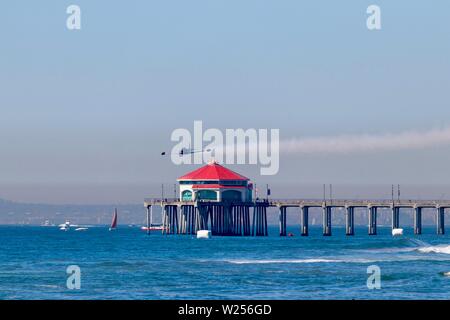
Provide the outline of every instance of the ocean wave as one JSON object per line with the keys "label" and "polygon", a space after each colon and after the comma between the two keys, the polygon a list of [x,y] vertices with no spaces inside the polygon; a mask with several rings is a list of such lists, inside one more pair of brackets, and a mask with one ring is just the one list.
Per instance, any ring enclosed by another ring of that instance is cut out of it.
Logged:
{"label": "ocean wave", "polygon": [[429,246],[418,248],[417,251],[423,253],[435,253],[446,254],[450,254],[450,245],[438,245],[436,246]]}
{"label": "ocean wave", "polygon": [[142,267],[147,265],[147,262],[145,261],[136,261],[132,262],[122,261],[103,261],[93,264],[97,267],[112,267],[112,268],[116,267],[135,268]]}
{"label": "ocean wave", "polygon": [[404,245],[409,245],[406,247],[398,247],[378,248],[374,249],[360,250],[366,252],[389,253],[405,253],[412,252],[429,253],[433,253],[450,254],[450,245],[445,244],[437,245],[432,245],[428,243],[421,240],[415,239],[405,239]]}
{"label": "ocean wave", "polygon": [[233,264],[298,264],[321,263],[371,263],[376,262],[375,260],[361,259],[328,259],[315,258],[311,259],[254,259],[246,259],[238,260],[240,259],[232,260],[225,260],[225,262]]}
{"label": "ocean wave", "polygon": [[333,263],[345,263],[362,264],[366,264],[388,262],[396,262],[419,261],[426,261],[430,260],[435,261],[448,261],[448,259],[439,258],[437,257],[433,258],[425,256],[385,256],[381,257],[359,258],[343,258],[327,259],[321,258],[299,259],[231,259],[218,261],[233,264],[298,264]]}
{"label": "ocean wave", "polygon": [[63,288],[57,285],[48,285],[42,284],[38,284],[34,286],[42,288],[54,289],[56,289]]}
{"label": "ocean wave", "polygon": [[432,246],[430,244],[418,239],[408,238],[402,238],[394,242],[388,241],[376,245],[378,246],[370,248],[362,248],[357,251],[364,253],[389,253],[387,254],[404,253],[413,252],[418,250],[418,248],[427,247]]}
{"label": "ocean wave", "polygon": [[386,248],[368,249],[358,250],[358,252],[374,254],[381,254],[379,253],[385,254],[406,253],[412,252],[417,250],[417,247],[412,247],[402,248],[396,247],[392,247],[390,248]]}
{"label": "ocean wave", "polygon": [[408,242],[418,246],[423,247],[430,246],[430,244],[422,240],[411,238],[409,238],[405,240],[409,241]]}

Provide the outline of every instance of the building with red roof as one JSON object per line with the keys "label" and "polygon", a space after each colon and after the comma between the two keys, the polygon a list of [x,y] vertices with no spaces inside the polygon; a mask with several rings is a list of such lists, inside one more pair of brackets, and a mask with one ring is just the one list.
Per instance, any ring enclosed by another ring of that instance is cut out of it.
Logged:
{"label": "building with red roof", "polygon": [[253,187],[248,178],[224,167],[216,162],[212,162],[207,165],[186,174],[178,179],[180,192],[180,199],[183,201],[215,201],[220,202],[224,201],[243,202],[252,201],[252,189]]}

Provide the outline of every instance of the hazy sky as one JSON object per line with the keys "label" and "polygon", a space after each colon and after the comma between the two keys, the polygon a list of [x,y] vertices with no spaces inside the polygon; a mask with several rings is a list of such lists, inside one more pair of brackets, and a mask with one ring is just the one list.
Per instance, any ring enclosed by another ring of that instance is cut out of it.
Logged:
{"label": "hazy sky", "polygon": [[[342,185],[388,186],[393,183],[415,186],[411,196],[426,193],[432,185],[442,185],[442,191],[433,187],[433,196],[450,193],[450,136],[447,129],[450,125],[450,1],[383,1],[379,0],[327,1],[196,0],[184,1],[81,1],[25,1],[15,0],[1,3],[0,17],[0,197],[25,201],[79,202],[138,201],[146,195],[158,195],[161,183],[171,184],[181,174],[196,167],[173,165],[169,158],[160,156],[160,151],[171,151],[170,133],[177,128],[192,129],[194,120],[202,120],[205,127],[230,128],[279,128],[282,140],[307,138],[310,143],[346,143],[347,137],[365,145],[368,140],[357,140],[363,135],[389,142],[391,137],[413,140],[434,130],[444,135],[439,143],[431,141],[418,146],[407,140],[405,148],[357,148],[348,152],[290,152],[282,155],[279,175],[261,178],[258,167],[246,166],[233,168],[253,178],[260,184],[319,185],[324,182]],[[82,12],[82,31],[69,31],[66,27],[66,7],[71,4],[80,5]],[[371,3],[381,6],[382,31],[369,31],[366,27],[366,9]]]}

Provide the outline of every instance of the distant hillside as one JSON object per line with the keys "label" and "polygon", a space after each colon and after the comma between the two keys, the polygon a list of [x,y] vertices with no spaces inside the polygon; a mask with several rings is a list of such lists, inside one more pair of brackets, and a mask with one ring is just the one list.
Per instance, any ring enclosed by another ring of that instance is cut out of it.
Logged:
{"label": "distant hillside", "polygon": [[[24,203],[16,202],[0,199],[0,224],[42,225],[47,219],[51,223],[60,224],[68,220],[72,223],[77,224],[110,224],[114,208],[117,207],[119,214],[119,224],[135,224],[140,225],[145,224],[146,218],[146,212],[143,204],[103,205],[61,205]],[[288,224],[292,226],[300,225],[300,217],[299,210],[293,209],[288,209]],[[311,209],[310,214],[310,225],[320,225],[322,222],[322,213],[321,209]],[[367,213],[364,209],[355,211],[355,225],[367,225]],[[378,225],[391,225],[391,220],[389,211],[380,211],[378,215]],[[413,222],[412,211],[401,213],[401,226],[411,226]],[[427,210],[423,215],[423,225],[434,225],[434,211]],[[269,210],[268,223],[272,225],[278,225],[278,214],[277,209],[273,208]],[[342,211],[333,214],[333,225],[345,225],[344,212]],[[154,211],[155,223],[160,223],[161,211],[160,207],[155,207]]]}
{"label": "distant hillside", "polygon": [[114,208],[117,207],[119,214],[119,222],[125,224],[142,224],[145,220],[145,210],[143,205],[134,204],[114,205],[61,205],[24,203],[16,202],[0,199],[0,224],[14,224],[39,225],[43,223],[47,220],[51,223],[60,224],[69,219],[73,224],[109,224],[111,220]]}

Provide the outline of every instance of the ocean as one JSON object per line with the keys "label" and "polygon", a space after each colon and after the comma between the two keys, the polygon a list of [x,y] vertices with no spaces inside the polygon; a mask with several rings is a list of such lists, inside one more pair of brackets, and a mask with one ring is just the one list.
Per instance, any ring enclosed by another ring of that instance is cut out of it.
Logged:
{"label": "ocean", "polygon": [[[405,236],[393,238],[389,227],[379,227],[377,236],[367,236],[367,227],[357,227],[355,236],[346,238],[343,227],[334,226],[332,237],[322,237],[320,227],[310,227],[310,237],[300,237],[298,227],[288,228],[288,232],[295,232],[295,236],[280,238],[276,226],[269,229],[270,237],[216,237],[201,240],[191,236],[164,236],[156,232],[149,236],[136,227],[121,226],[114,232],[109,232],[107,227],[92,227],[83,232],[70,231],[64,232],[55,227],[0,226],[0,299],[450,299],[450,235],[436,236],[434,227],[424,227],[422,236],[414,236],[411,228],[405,228]],[[69,265],[79,266],[81,273],[81,288],[77,290],[68,290],[66,283],[68,276],[66,270]],[[378,266],[381,273],[380,289],[367,288],[368,266]]]}

